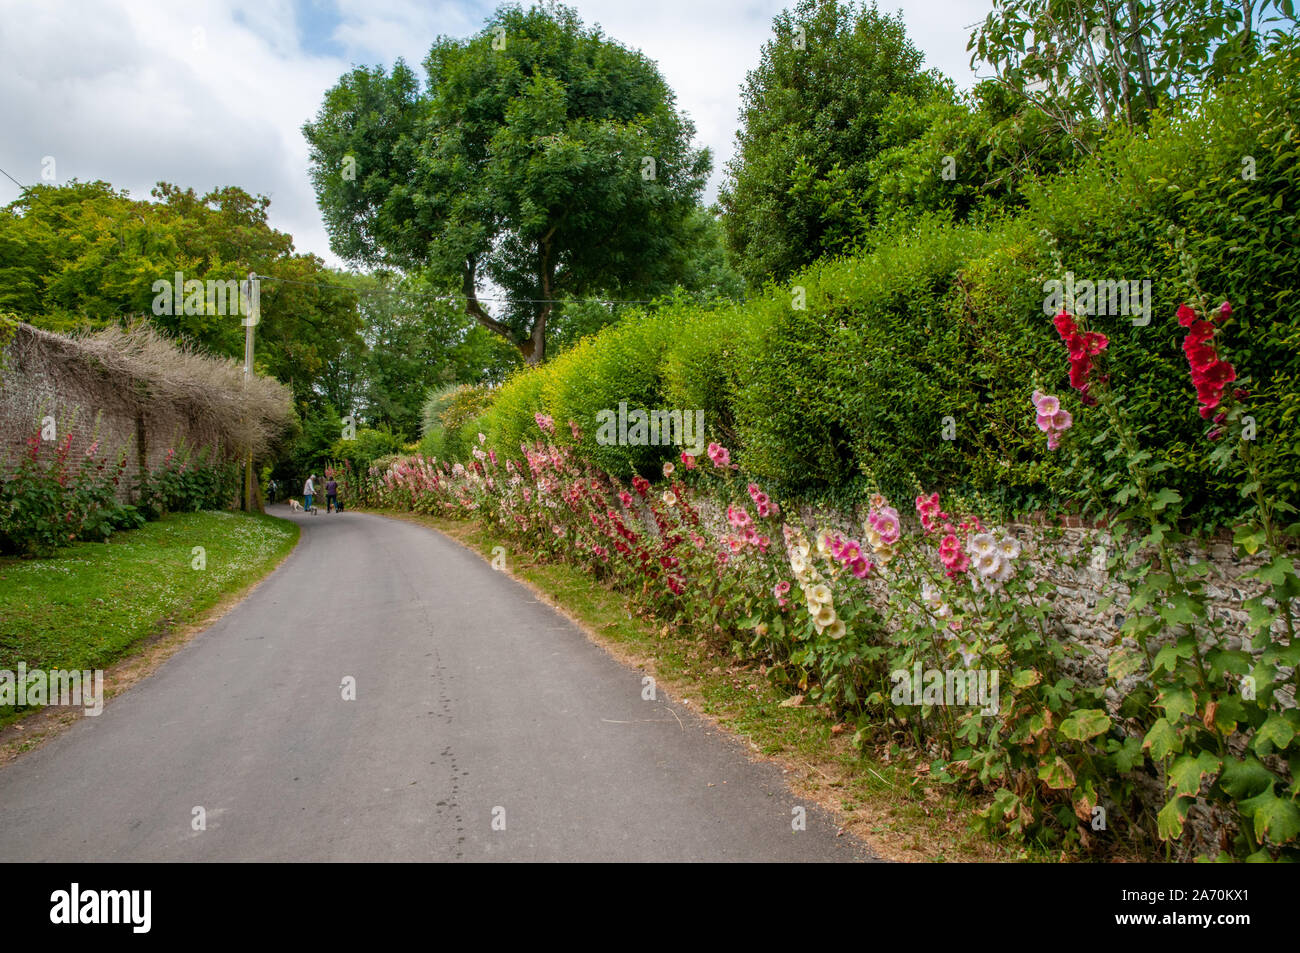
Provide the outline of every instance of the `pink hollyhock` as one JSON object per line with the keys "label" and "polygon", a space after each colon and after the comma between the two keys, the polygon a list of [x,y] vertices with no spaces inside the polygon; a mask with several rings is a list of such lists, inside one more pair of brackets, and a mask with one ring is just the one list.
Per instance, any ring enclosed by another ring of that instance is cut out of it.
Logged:
{"label": "pink hollyhock", "polygon": [[897,542],[900,537],[900,517],[896,510],[889,506],[885,506],[870,514],[868,520],[873,529],[880,534],[882,542],[886,545],[892,545]]}
{"label": "pink hollyhock", "polygon": [[681,454],[681,461],[683,465],[688,471],[696,468],[696,458],[692,455],[684,451]]}

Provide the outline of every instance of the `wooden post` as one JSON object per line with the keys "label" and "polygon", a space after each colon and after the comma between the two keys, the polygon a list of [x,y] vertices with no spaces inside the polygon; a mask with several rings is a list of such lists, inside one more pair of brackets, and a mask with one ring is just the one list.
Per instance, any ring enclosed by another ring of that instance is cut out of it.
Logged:
{"label": "wooden post", "polygon": [[[243,322],[246,332],[245,344],[244,385],[247,389],[252,377],[254,348],[254,328],[260,315],[260,296],[256,294],[254,283],[256,279],[255,272],[250,271],[248,276],[249,284],[248,294],[245,299],[247,306]],[[245,462],[244,487],[244,512],[252,512],[255,508],[253,496],[253,460],[251,440],[250,439]]]}

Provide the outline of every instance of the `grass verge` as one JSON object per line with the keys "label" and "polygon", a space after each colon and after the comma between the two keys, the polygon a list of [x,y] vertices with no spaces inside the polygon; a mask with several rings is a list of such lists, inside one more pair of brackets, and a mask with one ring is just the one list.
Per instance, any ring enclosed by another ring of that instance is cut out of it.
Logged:
{"label": "grass verge", "polygon": [[[114,535],[107,543],[79,543],[43,559],[0,558],[0,670],[14,671],[21,660],[30,669],[96,670],[129,656],[143,653],[148,658],[106,674],[106,695],[115,694],[154,668],[215,613],[233,603],[288,556],[300,535],[296,524],[264,515],[214,511],[171,515],[133,531]],[[0,727],[34,713],[0,705]],[[55,708],[39,710],[52,723],[61,721]],[[15,738],[0,737],[0,749],[7,749]],[[202,569],[198,568],[196,547],[202,547]]]}
{"label": "grass verge", "polygon": [[[730,656],[711,654],[689,634],[631,613],[627,600],[569,564],[539,561],[520,553],[507,561],[508,572],[581,626],[593,640],[621,661],[654,675],[657,684],[707,718],[748,741],[754,754],[781,764],[791,787],[799,797],[813,800],[839,815],[844,831],[861,839],[883,858],[902,861],[956,862],[1058,859],[1013,843],[991,839],[970,822],[981,801],[939,785],[927,784],[920,764],[910,759],[891,761],[858,752],[851,744],[851,734],[827,710],[805,706],[790,707],[753,665],[741,665]],[[379,514],[426,525],[439,531],[487,559],[506,540],[479,524],[385,509]]]}

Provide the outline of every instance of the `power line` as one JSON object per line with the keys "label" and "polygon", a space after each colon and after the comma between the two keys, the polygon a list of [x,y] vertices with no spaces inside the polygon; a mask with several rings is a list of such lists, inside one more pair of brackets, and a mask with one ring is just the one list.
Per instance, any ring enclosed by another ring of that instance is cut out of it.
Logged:
{"label": "power line", "polygon": [[30,187],[24,185],[2,168],[0,168],[0,173],[2,173],[8,178],[22,189],[25,191]]}

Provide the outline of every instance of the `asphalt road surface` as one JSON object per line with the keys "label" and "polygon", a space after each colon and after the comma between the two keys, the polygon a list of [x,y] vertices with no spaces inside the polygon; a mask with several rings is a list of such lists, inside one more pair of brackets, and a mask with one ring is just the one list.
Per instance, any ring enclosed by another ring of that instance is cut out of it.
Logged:
{"label": "asphalt road surface", "polygon": [[[750,761],[740,743],[713,728],[659,689],[657,701],[642,700],[642,673],[617,663],[532,593],[452,541],[418,525],[359,513],[304,515],[273,508],[302,525],[302,540],[287,561],[249,597],[102,711],[0,769],[0,861],[850,861],[872,859],[862,845],[837,833],[833,818],[788,791],[777,766]],[[806,809],[806,830],[793,830],[797,806]]]}

